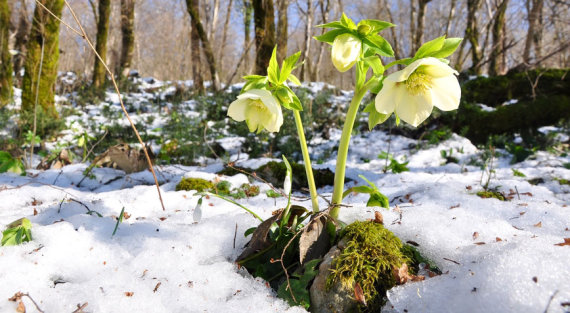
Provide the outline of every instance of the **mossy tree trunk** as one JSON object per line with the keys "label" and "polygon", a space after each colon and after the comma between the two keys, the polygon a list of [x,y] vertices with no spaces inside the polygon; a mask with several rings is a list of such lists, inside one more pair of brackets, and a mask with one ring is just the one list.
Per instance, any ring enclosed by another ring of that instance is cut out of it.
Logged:
{"label": "mossy tree trunk", "polygon": [[200,20],[199,11],[199,6],[195,2],[191,0],[187,0],[187,9],[192,21],[192,26],[197,32],[204,52],[208,63],[211,76],[212,84],[214,90],[218,90],[219,80],[216,67],[216,62],[213,51],[210,44],[209,40],[203,26]]}
{"label": "mossy tree trunk", "polygon": [[10,20],[10,11],[7,0],[0,0],[0,108],[6,105],[11,101],[12,95],[12,65],[11,56],[8,48]]}
{"label": "mossy tree trunk", "polygon": [[527,5],[528,19],[528,29],[527,36],[525,42],[525,46],[523,52],[523,62],[528,65],[531,59],[530,52],[531,48],[534,44],[535,55],[535,59],[539,59],[541,56],[542,44],[541,46],[542,32],[542,13],[544,4],[544,0],[527,0],[526,7]]}
{"label": "mossy tree trunk", "polygon": [[[110,0],[99,0],[98,7],[97,29],[96,44],[96,51],[100,56],[102,60],[106,62],[107,42],[108,33],[109,27],[110,5],[111,4]],[[95,60],[93,75],[93,86],[96,88],[100,88],[104,86],[106,74],[106,70],[104,66],[97,57]]]}
{"label": "mossy tree trunk", "polygon": [[[244,40],[243,47],[244,51],[247,51],[247,48],[250,41],[251,23],[253,14],[253,10],[251,0],[244,0],[243,3],[244,9],[243,7],[244,13],[243,11],[244,25]],[[244,55],[244,66],[247,70],[249,73],[249,59],[248,55]]]}
{"label": "mossy tree trunk", "polygon": [[465,31],[465,38],[470,42],[471,46],[472,64],[470,70],[471,71],[476,74],[481,74],[481,68],[480,64],[482,59],[482,52],[481,48],[479,44],[479,33],[477,19],[477,13],[479,9],[482,2],[481,0],[467,0],[467,6],[468,10],[467,19],[467,23]]}
{"label": "mossy tree trunk", "polygon": [[26,51],[26,47],[29,39],[30,27],[30,23],[28,19],[28,13],[26,3],[27,2],[22,0],[20,10],[20,16],[15,36],[14,49],[19,52],[13,58],[13,69],[15,74],[15,84],[17,87],[21,87],[21,81],[20,70],[23,68],[25,59]]}
{"label": "mossy tree trunk", "polygon": [[255,69],[255,74],[266,75],[266,71],[271,57],[272,51],[275,45],[275,30],[274,13],[273,0],[253,0],[254,17],[256,50]]}
{"label": "mossy tree trunk", "polygon": [[503,61],[504,59],[503,57],[505,53],[505,46],[504,46],[506,34],[505,33],[505,15],[509,0],[504,0],[500,2],[500,3],[495,14],[492,31],[493,44],[490,56],[490,60],[489,67],[488,71],[490,76],[500,75],[504,74],[506,65]]}
{"label": "mossy tree trunk", "polygon": [[314,0],[307,0],[307,8],[305,20],[305,32],[303,52],[303,62],[301,65],[300,74],[300,80],[307,81],[311,78],[309,77],[310,71],[310,56],[311,42],[313,41],[312,34],[313,22],[313,18],[314,12],[312,2]]}
{"label": "mossy tree trunk", "polygon": [[[22,112],[21,116],[23,129],[30,129],[32,123],[34,109],[37,99],[37,117],[40,124],[44,123],[49,123],[57,120],[58,116],[55,106],[54,91],[57,78],[57,72],[59,57],[59,36],[60,22],[38,4],[35,9],[33,21],[27,48],[27,54],[25,64],[25,73],[22,84]],[[56,16],[60,17],[64,4],[64,0],[40,0],[41,3]],[[41,125],[38,129],[38,134],[41,136],[43,132]],[[42,58],[42,42],[43,44],[43,63],[41,62]]]}
{"label": "mossy tree trunk", "polygon": [[[201,59],[200,38],[196,27],[192,23],[191,34],[191,44],[192,66],[192,76],[194,87],[199,94],[204,93],[204,85],[203,78],[200,67]],[[187,6],[190,7],[191,2],[193,6],[198,7],[200,6],[199,0],[187,0]],[[199,11],[195,13],[199,14]]]}
{"label": "mossy tree trunk", "polygon": [[121,0],[121,22],[122,44],[120,60],[121,75],[124,77],[127,77],[131,68],[134,49],[134,42],[135,38],[134,31],[134,20],[135,4],[135,0]]}
{"label": "mossy tree trunk", "polygon": [[278,0],[278,12],[277,35],[277,58],[280,63],[287,55],[288,23],[288,14],[289,0]]}

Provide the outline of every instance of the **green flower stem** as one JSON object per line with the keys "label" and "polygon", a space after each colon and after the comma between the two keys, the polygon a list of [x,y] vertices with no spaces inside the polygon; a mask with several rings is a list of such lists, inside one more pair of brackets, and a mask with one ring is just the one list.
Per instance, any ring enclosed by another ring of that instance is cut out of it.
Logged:
{"label": "green flower stem", "polygon": [[371,85],[372,78],[359,89],[355,90],[353,98],[349,106],[339,145],[336,166],[332,201],[333,207],[330,212],[331,217],[338,218],[340,207],[343,197],[346,163],[351,135],[358,110],[362,100]]}
{"label": "green flower stem", "polygon": [[309,155],[303,128],[302,121],[300,114],[298,110],[293,110],[297,129],[301,147],[306,172],[307,180],[310,192],[313,210],[314,213],[319,212],[318,200],[317,195],[313,172],[310,157]]}

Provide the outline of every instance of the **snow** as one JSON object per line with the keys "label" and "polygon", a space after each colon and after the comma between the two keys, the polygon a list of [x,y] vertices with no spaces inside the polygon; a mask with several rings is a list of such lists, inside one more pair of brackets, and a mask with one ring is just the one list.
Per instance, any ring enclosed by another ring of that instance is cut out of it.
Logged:
{"label": "snow", "polygon": [[[173,165],[155,167],[166,210],[161,209],[153,179],[149,171],[130,174],[107,168],[94,168],[94,179],[86,179],[77,187],[88,164],[76,163],[58,170],[30,171],[26,177],[0,173],[0,226],[25,216],[32,221],[33,242],[0,249],[0,312],[15,312],[16,304],[6,300],[19,291],[28,292],[45,312],[71,312],[87,301],[86,312],[304,312],[303,308],[287,306],[261,279],[254,278],[234,263],[248,239],[242,235],[246,229],[258,225],[259,221],[240,208],[216,198],[204,198],[199,219],[194,213],[198,198],[193,191],[175,191],[176,184],[184,177],[196,177],[211,180],[227,180],[235,187],[249,181],[247,176],[222,177],[215,174],[224,164],[210,161],[206,167]],[[415,140],[374,130],[354,136],[350,147],[347,176],[353,180],[348,186],[365,183],[357,176],[362,174],[377,185],[390,200],[390,209],[366,208],[366,195],[350,195],[344,200],[349,206],[341,210],[340,219],[346,222],[373,218],[375,209],[382,212],[386,226],[404,241],[414,241],[423,255],[434,261],[445,274],[417,282],[398,286],[388,292],[389,301],[384,310],[391,312],[568,312],[570,297],[570,246],[555,246],[570,236],[570,186],[558,183],[557,179],[570,179],[570,171],[563,166],[570,158],[540,151],[524,162],[510,164],[511,156],[503,150],[495,163],[495,171],[489,186],[512,196],[510,202],[481,198],[474,194],[482,189],[482,169],[475,165],[483,153],[467,139],[456,135],[435,145],[421,145]],[[259,196],[238,201],[265,219],[287,203],[284,198],[268,198],[264,191],[270,187],[255,181],[262,191]],[[272,158],[250,159],[246,153],[238,154],[242,138],[224,138],[217,141],[232,153],[231,159],[239,166],[254,169],[270,161],[280,161]],[[410,171],[397,174],[382,172],[386,160],[376,157],[381,151],[388,151],[388,139],[390,152],[399,161],[407,160]],[[313,138],[313,161],[338,144],[340,130],[331,130],[330,139]],[[160,128],[163,122],[156,111],[134,115],[133,120],[144,120],[146,114],[156,116],[151,128]],[[167,83],[147,78],[141,80],[145,88],[166,88]],[[74,124],[61,140],[68,141],[86,129]],[[317,167],[334,169],[336,154],[332,153]],[[96,116],[105,103],[88,108],[81,120]],[[116,219],[122,208],[129,214],[112,237]],[[459,162],[446,164],[441,150],[451,151]],[[318,189],[321,195],[330,199],[332,185]],[[294,203],[307,206],[301,194],[295,194]],[[119,98],[109,93],[106,98],[114,107]],[[545,182],[532,186],[527,179],[542,178]],[[528,177],[514,177],[512,167]],[[314,90],[325,88],[323,83],[309,85]],[[28,310],[33,311],[31,301],[23,299]],[[562,131],[556,128],[544,128],[543,132]],[[103,215],[87,214],[89,209]],[[145,92],[141,91],[136,98],[141,100]],[[320,198],[320,207],[328,204]]]}

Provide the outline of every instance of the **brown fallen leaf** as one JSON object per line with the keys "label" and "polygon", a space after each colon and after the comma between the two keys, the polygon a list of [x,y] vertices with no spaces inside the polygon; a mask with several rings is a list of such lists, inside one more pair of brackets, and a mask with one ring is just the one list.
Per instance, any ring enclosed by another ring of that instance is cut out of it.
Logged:
{"label": "brown fallen leaf", "polygon": [[364,306],[368,305],[366,303],[366,301],[362,289],[358,282],[356,282],[354,288],[354,294],[355,300]]}
{"label": "brown fallen leaf", "polygon": [[538,279],[536,276],[532,278],[533,282],[538,283]]}
{"label": "brown fallen leaf", "polygon": [[500,238],[500,237],[496,237],[496,242],[504,241]]}
{"label": "brown fallen leaf", "polygon": [[156,292],[160,286],[161,284],[161,282],[158,282],[154,288],[153,291],[153,293],[157,293]]}
{"label": "brown fallen leaf", "polygon": [[26,309],[24,303],[20,300],[18,303],[18,305],[16,309],[16,312],[19,313],[26,313]]}
{"label": "brown fallen leaf", "polygon": [[525,214],[527,212],[523,211],[518,214],[521,216]]}
{"label": "brown fallen leaf", "polygon": [[483,245],[486,243],[484,242],[476,242],[473,244],[478,245]]}
{"label": "brown fallen leaf", "polygon": [[123,214],[123,218],[125,219],[129,219],[131,216],[128,212],[124,211]]}
{"label": "brown fallen leaf", "polygon": [[530,192],[523,192],[525,193],[521,193],[519,194],[524,195],[532,197],[534,195]]}
{"label": "brown fallen leaf", "polygon": [[35,207],[33,211],[33,216],[36,216],[38,213],[37,209]]}
{"label": "brown fallen leaf", "polygon": [[399,268],[393,268],[393,275],[395,279],[397,284],[403,284],[407,282],[408,281],[421,281],[425,279],[425,276],[418,275],[418,276],[410,274],[409,274],[408,270],[408,266],[406,263],[402,263],[402,266]]}
{"label": "brown fallen leaf", "polygon": [[479,237],[479,233],[478,232],[474,232],[472,236],[473,238],[473,240],[475,240]]}
{"label": "brown fallen leaf", "polygon": [[458,205],[454,205],[449,208],[450,209],[452,209],[460,207],[460,204],[456,204]]}
{"label": "brown fallen leaf", "polygon": [[125,292],[124,294],[126,295],[124,296],[131,297],[134,295],[134,292]]}
{"label": "brown fallen leaf", "polygon": [[532,226],[537,227],[539,228],[543,226],[542,225],[541,221],[540,221]]}
{"label": "brown fallen leaf", "polygon": [[521,206],[525,206],[525,207],[529,205],[526,203],[520,203],[516,205]]}
{"label": "brown fallen leaf", "polygon": [[470,186],[466,186],[467,191],[468,190],[472,190],[472,186],[468,185]]}
{"label": "brown fallen leaf", "polygon": [[562,243],[554,244],[557,246],[570,246],[570,238],[564,238],[564,242]]}
{"label": "brown fallen leaf", "polygon": [[383,225],[383,218],[382,214],[378,211],[375,211],[374,216],[375,214],[374,222]]}
{"label": "brown fallen leaf", "polygon": [[162,221],[163,221],[167,219],[167,217],[159,217],[159,220]]}

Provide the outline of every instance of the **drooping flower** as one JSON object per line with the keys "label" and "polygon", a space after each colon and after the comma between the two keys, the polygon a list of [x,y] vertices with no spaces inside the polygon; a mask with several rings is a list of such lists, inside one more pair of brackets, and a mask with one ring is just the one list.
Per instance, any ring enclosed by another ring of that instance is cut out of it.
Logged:
{"label": "drooping flower", "polygon": [[457,78],[453,75],[459,75],[456,71],[436,58],[430,57],[426,57],[415,61],[402,70],[389,75],[384,79],[383,87],[376,97],[375,102],[375,107],[378,112],[384,114],[390,114],[394,111],[400,119],[416,127],[430,115],[434,105],[443,111],[448,111],[458,109],[461,94],[461,90]]}
{"label": "drooping flower", "polygon": [[361,52],[362,46],[362,42],[357,36],[347,33],[336,37],[333,42],[331,55],[333,64],[340,72],[344,72],[348,70],[358,61]]}
{"label": "drooping flower", "polygon": [[245,120],[251,132],[260,132],[264,129],[270,132],[278,132],[283,122],[282,110],[278,102],[269,91],[260,89],[253,89],[245,92],[237,97],[237,99],[230,104],[227,115],[236,121],[240,122]]}

